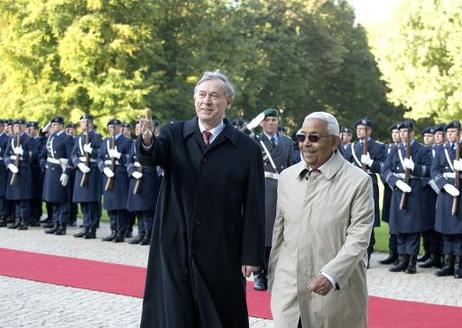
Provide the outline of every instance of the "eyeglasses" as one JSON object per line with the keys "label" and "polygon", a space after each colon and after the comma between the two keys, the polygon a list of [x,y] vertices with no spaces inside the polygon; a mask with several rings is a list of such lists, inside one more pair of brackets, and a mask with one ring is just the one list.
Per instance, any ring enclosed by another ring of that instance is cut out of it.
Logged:
{"label": "eyeglasses", "polygon": [[297,133],[296,136],[297,141],[303,143],[307,139],[312,143],[317,143],[322,138],[330,137],[334,137],[336,136],[332,135],[321,136],[317,134],[311,134]]}

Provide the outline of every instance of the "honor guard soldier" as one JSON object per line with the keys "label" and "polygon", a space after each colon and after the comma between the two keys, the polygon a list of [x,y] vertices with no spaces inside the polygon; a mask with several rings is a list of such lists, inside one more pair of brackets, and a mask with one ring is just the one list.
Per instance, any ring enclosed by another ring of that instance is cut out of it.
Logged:
{"label": "honor guard soldier", "polygon": [[7,225],[6,219],[7,221],[8,210],[6,198],[7,179],[7,175],[8,175],[4,160],[5,155],[5,151],[7,147],[9,138],[5,132],[6,125],[6,121],[0,118],[0,227],[6,227]]}
{"label": "honor guard soldier", "polygon": [[[68,221],[69,226],[76,226],[77,224],[78,205],[72,201],[73,197],[73,193],[75,180],[75,167],[73,166],[69,177],[70,205],[69,203],[70,208],[69,223]],[[76,136],[77,128],[76,124],[70,123],[65,126],[65,132],[73,138],[73,147],[78,136]]]}
{"label": "honor guard soldier", "polygon": [[436,272],[436,276],[445,276],[454,275],[455,278],[462,278],[462,219],[460,191],[461,190],[460,179],[460,171],[462,171],[462,161],[460,157],[461,146],[460,139],[461,124],[457,121],[452,121],[446,127],[446,131],[447,141],[444,146],[439,148],[433,161],[431,169],[431,176],[437,188],[440,192],[437,197],[436,207],[435,230],[441,234],[443,241],[444,267]]}
{"label": "honor guard soldier", "polygon": [[398,147],[393,147],[382,168],[382,176],[388,184],[393,190],[390,209],[390,232],[397,235],[399,262],[396,266],[390,268],[390,272],[395,272],[404,271],[410,274],[416,273],[416,264],[420,241],[420,233],[425,230],[424,209],[423,204],[425,200],[423,191],[422,178],[429,176],[431,163],[431,157],[430,152],[426,147],[414,140],[415,133],[414,122],[407,120],[400,123],[399,127],[401,143]]}
{"label": "honor guard soldier", "polygon": [[[129,155],[128,160],[127,171],[130,177],[129,184],[129,191],[127,203],[127,209],[131,212],[135,214],[138,219],[138,236],[132,239],[128,244],[133,244],[150,245],[151,234],[156,205],[162,179],[161,172],[157,166],[142,166],[139,162],[138,155],[138,151],[134,142]],[[140,135],[137,127],[136,129],[136,136]]]}
{"label": "honor guard soldier", "polygon": [[440,146],[444,145],[445,141],[445,130],[446,126],[443,124],[438,124],[434,126],[434,140],[436,145]]}
{"label": "honor guard soldier", "polygon": [[[382,175],[381,174],[381,178],[384,188],[383,198],[382,213],[382,220],[388,224],[389,224],[390,211],[390,207],[392,194],[392,188],[387,184]],[[387,265],[390,264],[398,264],[398,254],[397,237],[389,231],[389,242],[388,240],[389,256],[384,259],[379,261],[379,263]],[[400,143],[399,126],[399,122],[390,127],[391,138],[392,142],[385,145],[386,153],[386,158],[391,153],[394,147],[398,147]]]}
{"label": "honor guard soldier", "polygon": [[340,129],[340,146],[342,149],[342,154],[345,154],[348,149],[350,146],[352,138],[352,131],[351,129],[347,127],[344,127]]}
{"label": "honor guard soldier", "polygon": [[110,218],[111,230],[110,235],[101,240],[106,241],[123,242],[125,237],[128,221],[127,201],[128,191],[128,175],[126,167],[128,154],[132,146],[133,141],[121,134],[121,121],[117,119],[113,119],[108,122],[107,126],[110,134],[110,137],[104,139],[100,151],[98,164],[100,171],[104,174],[103,179],[104,194],[103,196],[104,202],[103,206],[107,211]]}
{"label": "honor guard soldier", "polygon": [[75,172],[75,180],[72,200],[75,204],[79,203],[83,214],[83,230],[75,234],[73,237],[89,239],[96,239],[96,231],[99,224],[99,219],[100,205],[102,190],[102,177],[97,165],[97,161],[102,142],[102,136],[93,130],[93,115],[86,114],[80,117],[80,126],[82,133],[75,141],[71,157],[73,166],[77,168]]}
{"label": "honor guard soldier", "polygon": [[[372,121],[367,118],[359,119],[355,124],[358,141],[349,145],[351,146],[345,150],[345,158],[356,166],[363,169],[371,178],[373,185],[373,193],[375,213],[374,220],[374,227],[380,226],[379,188],[377,174],[380,174],[382,165],[386,157],[386,152],[385,145],[371,138],[373,127]],[[374,250],[375,240],[374,230],[372,230],[369,246],[367,250],[368,258],[369,259]]]}
{"label": "honor guard soldier", "polygon": [[44,231],[49,234],[65,235],[69,219],[70,212],[70,208],[69,204],[70,200],[69,179],[72,172],[72,166],[70,161],[73,144],[73,138],[64,131],[64,121],[62,117],[56,116],[50,121],[51,125],[50,129],[51,135],[43,152],[41,157],[43,161],[46,161],[45,166],[45,174],[43,188],[43,200],[51,204],[53,215],[53,227]]}
{"label": "honor guard soldier", "polygon": [[293,144],[291,139],[279,133],[278,132],[278,113],[276,109],[268,109],[263,112],[263,120],[260,125],[262,128],[262,133],[255,135],[255,139],[261,148],[264,162],[265,186],[265,263],[263,270],[254,274],[254,289],[259,290],[267,290],[267,273],[268,263],[272,242],[273,227],[276,214],[277,192],[279,173],[286,168],[292,165],[293,157]]}
{"label": "honor guard soldier", "polygon": [[10,225],[9,228],[23,230],[27,230],[30,216],[30,201],[32,198],[32,180],[31,159],[37,155],[31,142],[31,138],[25,133],[26,129],[26,121],[22,119],[14,121],[13,130],[13,134],[9,140],[5,155],[5,164],[9,170],[7,182],[6,200],[13,201],[15,210],[15,222]]}
{"label": "honor guard soldier", "polygon": [[[426,225],[426,229],[422,234],[424,252],[423,256],[417,259],[417,262],[423,262],[418,266],[423,268],[436,267],[441,267],[441,235],[434,230],[435,224],[435,209],[437,194],[439,191],[429,176],[422,178],[424,196],[425,200],[423,204],[425,208],[424,213],[424,217]],[[424,144],[430,151],[432,162],[435,157],[438,150],[441,146],[436,144],[434,136],[435,132],[433,126],[425,128],[422,132],[424,139]]]}

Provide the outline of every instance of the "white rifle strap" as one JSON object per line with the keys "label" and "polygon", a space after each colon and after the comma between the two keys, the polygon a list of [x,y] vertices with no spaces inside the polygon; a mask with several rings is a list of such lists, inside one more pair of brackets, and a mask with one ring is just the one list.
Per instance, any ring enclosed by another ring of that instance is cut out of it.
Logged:
{"label": "white rifle strap", "polygon": [[449,154],[447,150],[447,148],[444,149],[444,150],[447,162],[448,162],[448,164],[453,172],[455,172],[455,170],[452,162],[450,158]]}
{"label": "white rifle strap", "polygon": [[[401,164],[403,168],[404,169],[405,169],[404,165],[404,161],[402,153],[400,148],[398,148],[398,152]],[[412,159],[412,157],[409,158]]]}
{"label": "white rifle strap", "polygon": [[53,144],[54,136],[53,136],[50,141],[50,150],[52,158],[55,158],[54,153]]}
{"label": "white rifle strap", "polygon": [[82,155],[82,156],[86,156],[85,155],[82,144],[82,140],[84,136],[84,134],[82,134],[82,135],[79,139],[79,143],[78,141],[80,151]]}
{"label": "white rifle strap", "polygon": [[108,156],[109,154],[109,150],[111,149],[110,146],[110,138],[108,138],[107,141],[107,146]]}
{"label": "white rifle strap", "polygon": [[351,144],[351,148],[352,154],[354,158],[354,159],[360,168],[361,166],[362,168],[362,164],[358,158],[355,152],[354,146],[355,145]]}
{"label": "white rifle strap", "polygon": [[268,150],[266,146],[262,140],[260,140],[260,143],[266,154],[270,162],[272,167],[275,171],[277,174],[278,172],[278,171],[274,162],[269,151]]}

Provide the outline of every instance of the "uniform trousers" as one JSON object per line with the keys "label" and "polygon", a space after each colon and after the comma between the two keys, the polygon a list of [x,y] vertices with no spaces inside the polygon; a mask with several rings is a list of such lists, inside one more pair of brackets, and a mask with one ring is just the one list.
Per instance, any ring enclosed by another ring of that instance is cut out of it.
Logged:
{"label": "uniform trousers", "polygon": [[94,228],[96,229],[99,225],[99,203],[97,202],[81,202],[80,205],[83,215],[83,226],[89,228]]}
{"label": "uniform trousers", "polygon": [[14,200],[15,206],[15,217],[17,218],[24,219],[28,219],[30,216],[30,200],[16,200],[15,202]]}
{"label": "uniform trousers", "polygon": [[5,197],[6,196],[0,196],[0,218],[6,218],[8,215],[8,210],[7,201]]}
{"label": "uniform trousers", "polygon": [[398,235],[397,233],[398,254],[401,255],[406,255],[415,256],[418,254],[420,245],[420,233],[399,233]]}
{"label": "uniform trousers", "polygon": [[393,253],[398,253],[398,248],[397,235],[395,234],[390,233],[389,236],[389,251]]}
{"label": "uniform trousers", "polygon": [[126,231],[128,223],[128,211],[126,210],[107,210],[108,214],[110,218],[110,221],[111,231],[115,231],[117,234],[124,235]]}
{"label": "uniform trousers", "polygon": [[442,239],[440,234],[434,230],[429,230],[422,233],[423,241],[423,245],[425,252],[433,254],[441,254],[442,248]]}
{"label": "uniform trousers", "polygon": [[153,226],[153,222],[155,211],[153,210],[151,211],[135,211],[134,213],[136,217],[137,219],[138,217],[138,232],[141,236],[147,233],[151,233],[152,228]]}
{"label": "uniform trousers", "polygon": [[30,202],[30,215],[32,219],[37,221],[41,218],[42,214],[42,200],[40,199],[32,199]]}
{"label": "uniform trousers", "polygon": [[442,234],[443,244],[443,254],[446,255],[462,256],[462,234],[448,235]]}
{"label": "uniform trousers", "polygon": [[68,202],[64,203],[51,203],[52,209],[53,222],[56,224],[60,225],[67,225],[69,221],[70,207]]}

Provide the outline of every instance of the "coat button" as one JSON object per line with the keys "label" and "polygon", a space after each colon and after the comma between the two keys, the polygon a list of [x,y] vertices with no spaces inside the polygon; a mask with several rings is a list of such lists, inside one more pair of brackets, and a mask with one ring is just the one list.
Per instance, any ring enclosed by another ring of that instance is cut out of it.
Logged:
{"label": "coat button", "polygon": [[199,225],[200,224],[200,220],[198,219],[194,219],[194,223],[195,225]]}

